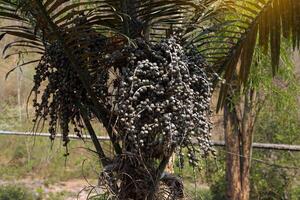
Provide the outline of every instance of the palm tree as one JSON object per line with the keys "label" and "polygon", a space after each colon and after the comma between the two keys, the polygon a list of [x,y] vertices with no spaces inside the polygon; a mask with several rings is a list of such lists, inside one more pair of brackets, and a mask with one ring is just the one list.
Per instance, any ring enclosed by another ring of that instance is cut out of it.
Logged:
{"label": "palm tree", "polygon": [[[107,186],[112,196],[119,199],[159,199],[159,185],[163,182],[169,189],[169,198],[182,198],[182,183],[177,177],[164,172],[166,166],[172,154],[178,151],[179,159],[183,159],[181,148],[188,148],[188,160],[195,167],[198,159],[196,155],[197,149],[195,143],[200,146],[205,154],[210,151],[208,115],[211,81],[216,88],[220,76],[227,80],[221,86],[218,108],[228,105],[228,90],[233,87],[240,90],[247,79],[250,69],[256,41],[267,51],[270,43],[274,74],[279,62],[281,36],[291,38],[294,47],[299,46],[300,26],[300,3],[296,0],[220,0],[201,0],[197,2],[190,0],[86,0],[75,2],[68,0],[0,0],[0,16],[2,20],[18,21],[20,25],[0,27],[0,40],[6,35],[16,36],[20,39],[6,45],[4,52],[8,52],[14,47],[25,47],[29,53],[41,54],[41,58],[24,64],[37,63],[32,92],[33,105],[36,109],[35,129],[39,127],[40,122],[49,118],[49,131],[53,140],[59,126],[64,136],[63,140],[67,152],[68,136],[71,126],[80,138],[83,128],[88,130],[103,168],[102,178],[103,184]],[[105,128],[114,148],[115,156],[109,157],[98,140],[91,119],[97,119]],[[164,102],[174,101],[181,102],[184,106],[173,107],[170,112],[176,121],[167,116]],[[45,90],[41,90],[40,86],[44,81],[48,84]],[[177,87],[164,82],[164,76]],[[150,87],[151,81],[162,82]],[[133,103],[136,99],[145,99],[138,103]],[[162,88],[168,88],[167,93],[161,92]],[[187,96],[188,103],[180,97]],[[154,93],[148,90],[154,90],[157,95],[152,99]],[[157,75],[151,75],[155,70],[159,71]],[[143,85],[135,86],[135,81],[139,82]],[[186,130],[189,126],[197,131]],[[183,116],[180,108],[187,112]],[[171,76],[170,67],[174,68]],[[134,87],[139,88],[132,93]],[[142,109],[137,115],[137,109]],[[167,122],[173,124],[161,125]],[[174,79],[181,79],[178,83]],[[191,103],[195,109],[190,108]]]}

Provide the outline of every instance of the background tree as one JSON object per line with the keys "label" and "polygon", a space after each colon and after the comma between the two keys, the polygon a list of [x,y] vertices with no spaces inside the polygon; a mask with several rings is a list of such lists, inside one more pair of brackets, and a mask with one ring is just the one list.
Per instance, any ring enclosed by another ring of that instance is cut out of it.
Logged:
{"label": "background tree", "polygon": [[[249,132],[250,137],[250,142],[275,143],[298,144],[300,139],[298,135],[299,129],[298,123],[299,117],[299,103],[298,99],[299,89],[299,80],[295,73],[295,67],[291,58],[292,52],[286,47],[290,44],[285,42],[281,50],[281,60],[276,77],[272,76],[271,62],[268,55],[264,55],[261,48],[256,49],[253,60],[253,63],[247,86],[256,92],[258,101],[255,105],[247,104],[251,109],[258,108],[251,117],[255,121],[252,132]],[[215,200],[228,198],[228,178],[226,182],[225,173],[228,177],[228,169],[234,169],[229,173],[235,173],[240,179],[235,180],[235,184],[241,189],[240,193],[244,192],[246,175],[243,171],[246,159],[250,162],[248,179],[250,192],[248,192],[249,199],[297,199],[299,195],[297,192],[297,182],[299,171],[297,161],[299,157],[298,153],[272,150],[268,150],[254,149],[250,148],[251,153],[250,157],[244,157],[242,153],[234,154],[227,150],[220,149],[218,155],[217,162],[218,169],[214,169],[213,163],[210,163],[209,170],[215,170],[209,172],[212,193]],[[239,128],[242,124],[244,118],[240,116],[241,105],[244,106],[245,101],[243,100],[245,97],[244,90],[236,94],[232,100],[232,110],[237,111],[236,116],[236,124],[232,125],[237,128],[234,129],[237,139],[241,140],[242,136]],[[238,167],[234,168],[230,165],[226,164],[226,174],[224,162],[228,156],[234,156],[236,163]],[[239,146],[239,152],[242,152],[242,145]],[[244,180],[244,187],[241,186]]]}
{"label": "background tree", "polygon": [[[266,107],[265,102],[274,95],[272,87],[277,87],[275,82],[281,78],[273,78],[270,73],[271,69],[268,57],[264,55],[260,49],[257,49],[255,53],[253,65],[249,79],[245,86],[242,90],[231,88],[229,92],[232,92],[231,97],[227,102],[230,102],[229,106],[225,106],[224,113],[225,136],[227,156],[226,167],[227,165],[226,178],[228,181],[228,199],[232,196],[241,196],[235,198],[245,199],[249,199],[250,195],[250,175],[252,151],[252,146],[255,130],[255,126],[261,109]],[[297,80],[293,76],[293,64],[289,57],[291,55],[291,51],[286,51],[284,47],[282,48],[281,71],[281,77],[282,75],[282,69],[286,70],[286,75],[290,78],[288,78],[291,83],[296,85]]]}
{"label": "background tree", "polygon": [[[256,91],[246,85],[251,70],[252,60],[256,43],[263,47],[263,52],[267,53],[270,45],[270,51],[272,64],[273,74],[277,73],[280,57],[280,49],[282,37],[288,38],[292,38],[292,47],[299,47],[299,37],[297,29],[295,26],[299,21],[296,13],[299,8],[299,3],[295,1],[283,1],[223,1],[219,7],[224,13],[229,13],[223,19],[223,23],[218,23],[208,29],[215,29],[214,33],[208,37],[208,42],[204,38],[208,36],[201,36],[194,39],[194,43],[200,47],[204,55],[208,55],[206,60],[213,62],[214,70],[224,75],[225,81],[221,86],[218,108],[222,108],[224,104],[224,118],[226,147],[228,152],[227,157],[227,172],[228,186],[227,197],[230,199],[249,199],[249,192],[250,188],[249,181],[252,135],[256,112],[255,103],[257,96]],[[236,96],[242,92],[243,99],[238,100]],[[219,47],[211,48],[215,44]],[[241,154],[242,158],[237,157]]]}

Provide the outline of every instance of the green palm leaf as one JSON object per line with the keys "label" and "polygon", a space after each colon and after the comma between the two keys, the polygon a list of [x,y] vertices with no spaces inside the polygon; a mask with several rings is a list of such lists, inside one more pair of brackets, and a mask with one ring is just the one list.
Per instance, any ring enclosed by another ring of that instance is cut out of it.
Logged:
{"label": "green palm leaf", "polygon": [[265,53],[268,53],[269,45],[272,60],[273,72],[274,74],[277,70],[280,58],[280,51],[281,37],[290,38],[294,47],[299,47],[300,39],[300,12],[300,2],[297,0],[261,0],[257,1],[249,0],[225,0],[220,3],[216,9],[212,9],[198,22],[200,27],[187,33],[186,37],[188,43],[197,47],[202,54],[212,66],[212,70],[224,76],[226,83],[222,85],[219,102],[219,108],[223,105],[229,87],[233,79],[237,79],[239,85],[243,85],[247,81],[252,61],[254,50],[257,43],[265,49]]}
{"label": "green palm leaf", "polygon": [[[22,26],[8,26],[0,27],[0,32],[20,38],[18,42],[11,43],[6,46],[4,52],[14,46],[37,49],[40,52],[45,51],[49,45],[57,43],[63,48],[64,54],[68,59],[71,66],[78,74],[91,100],[94,112],[98,119],[101,120],[108,130],[112,130],[109,123],[109,108],[105,107],[101,98],[91,89],[96,76],[92,72],[96,64],[99,69],[106,70],[101,63],[101,58],[98,51],[90,51],[89,46],[95,42],[93,38],[103,38],[103,42],[105,42],[107,46],[114,45],[110,38],[114,37],[118,34],[111,34],[115,31],[107,25],[115,24],[115,21],[120,21],[120,17],[114,14],[114,9],[109,5],[104,4],[99,7],[102,1],[83,1],[79,3],[72,4],[68,1],[55,0],[43,2],[39,0],[29,1],[23,1],[22,4],[14,4],[5,0],[1,0],[0,5],[4,8],[10,8],[5,12],[0,12],[0,18],[12,20],[22,23]],[[109,132],[118,153],[120,148],[112,135],[112,131]],[[101,153],[99,141],[95,140],[95,145]],[[105,14],[95,15],[103,9],[105,9]],[[32,61],[24,64],[25,65],[36,61]]]}

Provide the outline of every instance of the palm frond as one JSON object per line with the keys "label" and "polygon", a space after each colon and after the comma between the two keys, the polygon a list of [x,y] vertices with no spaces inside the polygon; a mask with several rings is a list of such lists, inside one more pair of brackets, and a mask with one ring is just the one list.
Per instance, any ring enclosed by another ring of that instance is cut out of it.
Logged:
{"label": "palm frond", "polygon": [[154,38],[156,37],[155,34],[161,34],[161,37],[166,37],[168,30],[177,26],[182,26],[185,21],[184,20],[190,17],[188,13],[191,9],[195,9],[196,5],[191,2],[193,1],[184,1],[176,0],[170,1],[172,0],[166,1],[162,0],[152,1],[149,0],[141,2],[138,6],[137,12],[135,13],[135,17],[144,24],[144,34],[150,34]]}
{"label": "palm frond", "polygon": [[[274,74],[277,70],[280,58],[280,45],[282,36],[291,39],[294,47],[299,47],[300,41],[300,9],[300,2],[297,0],[261,0],[257,1],[249,0],[224,0],[219,4],[217,9],[212,9],[202,19],[201,23],[204,25],[195,30],[188,32],[186,36],[188,44],[197,47],[201,53],[211,65],[214,71],[224,76],[226,83],[222,85],[219,102],[219,109],[223,103],[227,95],[227,91],[234,77],[238,80],[240,86],[246,82],[249,74],[255,47],[257,43],[264,48],[266,53],[268,53],[269,45],[272,62],[273,72]],[[237,70],[237,64],[240,60],[240,64]]]}
{"label": "palm frond", "polygon": [[164,38],[173,27],[180,26],[190,17],[192,10],[196,10],[197,6],[192,0],[121,0],[117,1],[107,0],[102,0],[106,3],[113,6],[118,14],[122,17],[123,21],[118,28],[124,34],[131,38],[140,37],[144,37],[148,39],[154,40],[158,38]]}
{"label": "palm frond", "polygon": [[[76,71],[82,84],[86,91],[89,98],[93,105],[84,105],[91,109],[97,118],[101,121],[108,130],[112,129],[109,123],[110,109],[104,105],[102,97],[95,93],[92,88],[94,83],[98,81],[93,69],[97,66],[99,70],[106,70],[101,60],[104,55],[100,56],[101,52],[92,49],[96,44],[100,47],[107,47],[114,46],[116,49],[116,44],[112,38],[116,37],[120,38],[118,41],[127,39],[114,32],[113,26],[121,20],[115,12],[114,8],[103,1],[92,1],[84,0],[78,3],[72,3],[68,0],[46,0],[48,1],[35,0],[31,1],[23,0],[21,5],[12,3],[8,0],[0,0],[0,6],[4,8],[9,8],[4,12],[0,12],[0,19],[7,19],[23,25],[0,27],[0,32],[4,35],[12,35],[18,37],[19,41],[8,44],[3,52],[5,52],[12,47],[22,47],[34,49],[40,53],[48,51],[49,47],[57,46],[63,53],[71,68]],[[116,152],[120,152],[120,148],[116,142],[113,135],[110,135],[112,139],[113,144],[117,147]],[[24,63],[26,65],[36,61]],[[112,134],[111,130],[108,134]]]}
{"label": "palm frond", "polygon": [[[112,7],[108,5],[104,5],[101,1],[82,1],[79,3],[75,3],[71,4],[69,0],[49,0],[44,2],[36,1],[40,3],[28,2],[22,1],[22,4],[14,4],[7,0],[1,0],[0,3],[1,8],[5,10],[5,12],[0,12],[0,18],[11,20],[23,24],[19,26],[8,26],[0,27],[0,32],[27,40],[27,42],[43,42],[45,44],[58,39],[53,37],[57,31],[61,32],[65,41],[73,42],[71,38],[75,35],[69,34],[75,32],[79,36],[87,33],[92,28],[97,27],[97,30],[104,26],[101,30],[105,30],[106,33],[113,32],[108,26],[116,23],[115,21],[120,19],[115,15]],[[106,10],[100,15],[94,14],[100,11]],[[80,23],[79,20],[86,20]],[[86,42],[90,42],[88,39]]]}

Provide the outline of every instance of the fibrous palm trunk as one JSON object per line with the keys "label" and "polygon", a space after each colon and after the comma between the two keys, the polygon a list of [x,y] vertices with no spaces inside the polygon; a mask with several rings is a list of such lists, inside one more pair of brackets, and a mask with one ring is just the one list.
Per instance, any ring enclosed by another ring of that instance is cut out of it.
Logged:
{"label": "fibrous palm trunk", "polygon": [[230,200],[240,200],[241,186],[240,161],[239,156],[238,156],[240,152],[240,137],[235,125],[237,121],[235,114],[231,111],[228,105],[224,105],[224,126],[225,132],[226,152],[226,169],[227,191],[227,198]]}
{"label": "fibrous palm trunk", "polygon": [[227,198],[230,200],[249,200],[250,194],[250,174],[252,151],[253,129],[258,112],[257,100],[256,95],[256,91],[248,89],[242,96],[244,98],[239,98],[239,102],[233,102],[232,97],[229,97],[224,107],[224,127],[225,131],[226,153],[226,169],[227,191]]}

